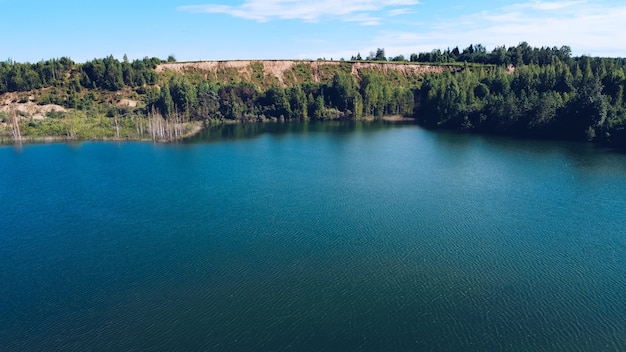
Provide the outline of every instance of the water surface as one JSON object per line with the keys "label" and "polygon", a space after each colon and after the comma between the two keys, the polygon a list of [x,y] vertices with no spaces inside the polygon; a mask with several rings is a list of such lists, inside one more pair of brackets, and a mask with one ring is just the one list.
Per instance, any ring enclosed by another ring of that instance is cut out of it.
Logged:
{"label": "water surface", "polygon": [[294,124],[237,125],[211,129],[188,143],[169,145],[142,143],[104,143],[50,144],[0,147],[2,220],[0,234],[0,351],[100,350],[349,351],[626,351],[626,156],[589,145],[474,136],[427,131],[418,127],[370,123],[312,123]]}

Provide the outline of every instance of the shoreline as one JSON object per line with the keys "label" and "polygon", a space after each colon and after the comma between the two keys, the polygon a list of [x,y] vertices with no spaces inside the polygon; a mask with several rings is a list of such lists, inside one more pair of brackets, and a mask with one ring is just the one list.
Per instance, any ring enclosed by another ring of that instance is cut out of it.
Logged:
{"label": "shoreline", "polygon": [[[224,120],[207,124],[197,121],[184,124],[191,129],[186,133],[181,135],[174,139],[160,138],[155,139],[151,138],[112,137],[98,138],[79,138],[68,136],[22,136],[18,140],[10,136],[0,136],[0,146],[31,144],[67,143],[78,142],[150,142],[166,144],[171,143],[176,143],[185,139],[193,137],[209,126],[257,123],[276,123],[305,122],[301,120],[264,119],[259,121],[231,120]],[[356,122],[360,121],[365,122],[370,122],[381,121],[394,123],[399,122],[416,122],[415,118],[406,117],[399,115],[389,115],[378,118],[370,116],[354,120],[346,119],[324,120],[310,120],[306,122],[324,122],[333,121]]]}

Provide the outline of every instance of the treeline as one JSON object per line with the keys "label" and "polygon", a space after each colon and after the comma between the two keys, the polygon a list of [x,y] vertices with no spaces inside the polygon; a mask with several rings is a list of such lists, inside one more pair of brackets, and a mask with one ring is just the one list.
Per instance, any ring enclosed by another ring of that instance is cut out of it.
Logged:
{"label": "treeline", "polygon": [[[483,45],[471,45],[462,50],[458,48],[411,54],[408,61],[402,55],[385,59],[383,48],[371,53],[365,60],[384,61],[405,61],[429,63],[470,63],[479,65],[467,66],[461,71],[427,75],[419,86],[413,89],[416,99],[414,115],[420,124],[430,127],[534,137],[598,141],[626,147],[626,104],[624,99],[626,59],[622,58],[573,57],[569,46],[535,48],[523,42],[513,47],[498,46],[489,53]],[[361,60],[360,54],[351,60]]]}
{"label": "treeline", "polygon": [[287,87],[273,86],[263,92],[248,83],[230,84],[218,84],[206,81],[194,85],[185,75],[175,75],[159,89],[153,88],[147,94],[147,110],[151,113],[161,114],[167,118],[183,115],[190,120],[241,120],[246,121],[272,119],[284,120],[299,119],[305,120],[358,119],[367,116],[401,115],[412,116],[414,112],[414,90],[409,87],[394,84],[381,73],[375,72],[363,73],[359,84],[349,72],[337,71],[330,83],[308,83]]}
{"label": "treeline", "polygon": [[[486,48],[481,44],[470,45],[461,51],[458,46],[452,49],[436,49],[430,52],[414,53],[410,55],[409,61],[413,62],[430,63],[448,63],[463,62],[480,64],[509,65],[517,66],[534,64],[537,65],[548,65],[552,63],[552,58],[556,57],[562,62],[570,65],[572,52],[570,46],[552,47],[531,47],[527,42],[523,42],[518,45],[513,47],[499,46],[488,52]],[[394,61],[403,61],[398,57],[391,59]]]}
{"label": "treeline", "polygon": [[[473,44],[461,50],[458,46],[452,49],[448,48],[444,50],[439,49],[435,49],[429,52],[412,53],[407,59],[404,55],[400,55],[393,57],[385,57],[385,48],[378,48],[376,52],[372,52],[364,59],[368,61],[416,62],[421,63],[451,64],[454,63],[463,63],[486,64],[504,66],[510,65],[517,66],[534,64],[539,65],[546,65],[551,64],[553,57],[557,57],[561,61],[569,64],[573,58],[570,46],[552,47],[531,47],[527,42],[523,42],[518,45],[513,47],[499,46],[489,52],[483,44]],[[363,59],[360,53],[351,57],[351,61],[359,61]]]}
{"label": "treeline", "polygon": [[533,62],[516,66],[512,72],[503,68],[491,69],[468,69],[453,74],[427,75],[419,92],[419,107],[416,113],[418,121],[427,126],[536,137],[600,141],[626,146],[626,108],[624,96],[626,66],[623,59],[579,57],[561,60],[559,53],[554,53],[547,65]]}
{"label": "treeline", "polygon": [[19,63],[8,60],[0,63],[0,94],[8,92],[21,92],[50,87],[67,87],[78,92],[84,88],[91,89],[102,89],[112,91],[120,90],[126,86],[138,87],[157,83],[158,76],[153,69],[163,60],[156,58],[146,58],[129,62],[125,55],[122,62],[111,56],[101,59],[95,59],[82,64],[77,64],[67,57],[38,62],[33,64],[29,63]]}

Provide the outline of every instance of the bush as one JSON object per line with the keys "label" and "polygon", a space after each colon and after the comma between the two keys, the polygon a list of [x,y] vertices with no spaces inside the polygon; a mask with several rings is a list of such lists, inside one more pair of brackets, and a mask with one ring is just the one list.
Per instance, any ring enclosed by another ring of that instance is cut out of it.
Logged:
{"label": "bush", "polygon": [[65,113],[60,111],[53,110],[53,111],[48,112],[46,115],[46,117],[54,119],[61,119],[65,117]]}

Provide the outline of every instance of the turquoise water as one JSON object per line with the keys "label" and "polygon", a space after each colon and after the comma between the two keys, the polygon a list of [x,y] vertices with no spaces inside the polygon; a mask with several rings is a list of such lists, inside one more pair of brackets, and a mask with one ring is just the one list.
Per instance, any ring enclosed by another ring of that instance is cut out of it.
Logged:
{"label": "turquoise water", "polygon": [[625,351],[626,341],[626,155],[588,145],[462,135],[428,131],[412,125],[314,123],[224,126],[207,131],[188,143],[169,145],[142,143],[90,143],[8,146],[0,147],[0,351],[83,351],[87,350],[184,351]]}

